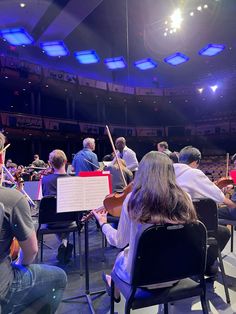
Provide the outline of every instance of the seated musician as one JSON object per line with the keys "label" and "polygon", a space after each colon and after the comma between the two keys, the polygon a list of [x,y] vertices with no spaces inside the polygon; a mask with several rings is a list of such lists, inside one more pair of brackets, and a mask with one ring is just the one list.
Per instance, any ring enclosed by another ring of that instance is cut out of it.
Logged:
{"label": "seated musician", "polygon": [[[67,158],[64,152],[57,149],[52,151],[49,155],[49,162],[54,171],[55,172],[44,176],[42,180],[42,192],[43,196],[57,196],[57,179],[61,177],[68,177],[65,167],[67,162]],[[68,232],[64,232],[56,235],[61,243],[58,249],[57,259],[58,259],[60,263],[65,264],[69,262],[72,256],[73,246],[69,241],[69,237],[70,233]],[[68,228],[68,221],[64,223],[51,224],[47,227],[54,228],[63,227]],[[75,222],[70,222],[69,226],[75,224]]]}
{"label": "seated musician", "polygon": [[[93,213],[101,226],[102,230],[110,244],[119,248],[123,248],[129,244],[127,248],[119,254],[114,265],[114,269],[118,276],[126,282],[129,282],[134,246],[135,237],[140,227],[144,228],[150,226],[150,224],[181,223],[189,223],[197,220],[195,209],[189,195],[185,192],[176,184],[173,164],[169,157],[165,154],[160,152],[152,151],[145,155],[141,161],[133,183],[133,190],[126,198],[123,205],[120,219],[117,231],[107,223],[107,214],[104,212]],[[109,275],[102,274],[105,282],[108,294],[110,291],[110,285],[111,279]],[[119,292],[115,290],[115,300],[119,303]],[[174,282],[167,282],[164,286],[170,286]]]}
{"label": "seated musician", "polygon": [[38,154],[35,154],[34,157],[34,161],[32,163],[32,167],[41,168],[45,167],[45,165],[46,165],[44,161],[40,159]]}
{"label": "seated musician", "polygon": [[[222,207],[219,208],[218,212],[219,218],[223,219],[236,220],[236,191],[233,185],[227,186],[232,189],[234,188],[234,191],[231,197],[231,199],[235,204],[233,208],[228,206]],[[236,154],[234,154],[231,159],[231,160],[234,165],[234,170],[235,168],[236,170]],[[226,187],[226,191],[228,190]]]}
{"label": "seated musician", "polygon": [[[37,239],[30,213],[30,209],[28,203],[23,195],[19,192],[8,188],[0,187],[0,201],[4,206],[4,217],[2,225],[0,228],[0,309],[1,314],[14,313],[55,313],[61,300],[67,281],[66,273],[60,268],[53,266],[38,264],[32,264],[38,251]],[[17,262],[13,263],[9,254],[11,243],[14,237],[17,239],[21,249],[21,253]],[[0,150],[4,144],[4,136],[0,133]]]}
{"label": "seated musician", "polygon": [[[225,197],[223,193],[201,170],[197,169],[199,165],[201,158],[201,152],[197,148],[190,146],[186,146],[180,151],[179,156],[179,163],[175,164],[174,165],[177,183],[187,192],[189,193],[192,199],[201,199],[208,198],[213,200],[218,203],[223,203],[232,209],[236,205],[230,200]],[[213,246],[208,247],[207,261],[206,274],[213,277],[217,273],[218,269],[216,265],[216,261],[218,254],[217,247]],[[218,243],[221,251],[223,250],[227,243],[230,237],[230,232],[226,227],[218,225]]]}
{"label": "seated musician", "polygon": [[105,171],[109,171],[112,176],[112,192],[122,192],[126,186],[122,178],[121,172],[122,171],[126,182],[128,185],[133,179],[133,175],[131,171],[126,167],[126,164],[124,160],[123,159],[119,159],[120,167],[121,167],[121,171],[120,171],[117,161],[115,157],[109,166],[105,166],[104,169]]}

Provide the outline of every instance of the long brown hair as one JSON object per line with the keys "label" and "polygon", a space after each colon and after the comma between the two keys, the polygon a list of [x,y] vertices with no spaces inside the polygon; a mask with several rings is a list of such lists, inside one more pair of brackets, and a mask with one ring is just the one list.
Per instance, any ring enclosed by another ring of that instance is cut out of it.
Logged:
{"label": "long brown hair", "polygon": [[160,152],[152,151],[143,157],[140,164],[134,180],[133,189],[128,204],[128,211],[131,219],[135,220],[142,223],[165,223],[169,222],[176,223],[186,223],[194,221],[197,219],[196,213],[191,200],[187,194],[176,184],[175,174],[172,162],[166,154]]}

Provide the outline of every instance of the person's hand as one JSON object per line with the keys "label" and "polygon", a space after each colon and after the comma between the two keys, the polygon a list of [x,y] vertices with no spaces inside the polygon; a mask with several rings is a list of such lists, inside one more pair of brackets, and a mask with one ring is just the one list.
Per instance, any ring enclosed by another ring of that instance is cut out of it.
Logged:
{"label": "person's hand", "polygon": [[95,210],[97,209],[93,210],[93,213],[95,217],[99,223],[101,225],[105,223],[107,223],[107,211],[104,209],[97,211]]}
{"label": "person's hand", "polygon": [[230,184],[225,187],[221,189],[224,194],[227,193],[228,193],[235,187],[231,184]]}

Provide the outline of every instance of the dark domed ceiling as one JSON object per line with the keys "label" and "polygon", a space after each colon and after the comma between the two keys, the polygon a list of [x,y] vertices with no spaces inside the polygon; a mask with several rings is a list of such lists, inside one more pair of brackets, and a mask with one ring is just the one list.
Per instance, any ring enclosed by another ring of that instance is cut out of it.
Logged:
{"label": "dark domed ceiling", "polygon": [[[153,87],[168,87],[193,84],[197,84],[202,81],[208,81],[210,84],[220,80],[231,79],[235,77],[236,63],[236,38],[234,32],[236,25],[236,0],[178,0],[85,0],[24,0],[20,1],[12,0],[0,0],[0,30],[15,27],[24,27],[34,40],[34,44],[26,47],[12,47],[6,41],[0,40],[0,52],[4,55],[11,55],[49,67],[75,73],[81,76],[125,85]],[[70,54],[64,57],[50,57],[43,53],[39,45],[41,42],[63,40],[69,50]],[[101,61],[96,64],[84,65],[78,63],[74,56],[75,51],[86,50],[95,49]],[[197,52],[208,43],[223,44],[226,48],[219,54],[212,57],[200,56]],[[126,68],[112,71],[107,69],[103,61],[105,58],[123,56],[127,64]],[[190,57],[189,61],[178,66],[172,66],[165,63],[162,59],[176,52],[180,52]],[[170,35],[170,17],[176,8],[181,9],[183,21],[180,29]],[[142,71],[134,67],[134,62],[146,58],[152,58],[159,65],[154,69]]]}

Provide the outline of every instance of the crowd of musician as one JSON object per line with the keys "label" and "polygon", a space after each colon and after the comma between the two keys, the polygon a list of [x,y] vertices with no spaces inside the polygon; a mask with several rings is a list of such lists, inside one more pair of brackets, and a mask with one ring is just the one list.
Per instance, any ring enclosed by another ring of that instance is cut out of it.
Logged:
{"label": "crowd of musician", "polygon": [[[52,195],[57,196],[57,178],[72,175],[78,175],[82,171],[110,171],[112,178],[112,192],[122,193],[132,181],[132,192],[128,192],[121,211],[118,226],[110,225],[106,206],[102,211],[92,211],[110,245],[126,249],[119,254],[115,263],[115,268],[124,281],[130,282],[130,266],[132,262],[133,242],[139,225],[175,223],[191,223],[196,221],[197,217],[193,205],[192,200],[207,198],[213,199],[216,203],[223,205],[219,207],[218,213],[220,218],[236,219],[236,193],[234,193],[234,182],[227,176],[220,183],[220,189],[198,168],[202,157],[201,153],[197,148],[190,146],[185,147],[179,152],[170,152],[167,142],[161,142],[157,144],[157,151],[148,152],[139,163],[135,152],[126,145],[126,140],[123,136],[116,139],[115,146],[112,141],[113,152],[103,157],[103,162],[99,163],[95,153],[96,145],[94,138],[85,138],[83,142],[83,148],[75,154],[71,165],[67,166],[67,157],[63,151],[58,149],[53,150],[49,156],[49,163],[45,163],[36,153],[31,164],[27,168],[16,164],[10,159],[6,160],[5,166],[7,170],[3,175],[2,182],[6,189],[0,187],[0,201],[7,210],[9,218],[4,217],[2,230],[6,230],[4,235],[0,232],[0,242],[4,241],[8,244],[3,251],[0,246],[0,262],[10,274],[8,281],[0,269],[0,277],[5,283],[0,290],[0,298],[3,313],[8,313],[15,307],[27,308],[30,304],[36,307],[35,313],[45,307],[50,309],[50,313],[55,312],[59,304],[66,285],[66,274],[57,267],[41,265],[36,266],[32,263],[37,252],[37,241],[32,222],[29,217],[30,211],[26,201],[21,198],[11,187],[30,180],[41,180],[43,196]],[[57,235],[60,242],[58,249],[57,259],[62,265],[69,262],[72,254],[73,246],[70,242],[70,234],[65,232]],[[217,247],[212,243],[207,250],[206,274],[214,279],[218,271],[216,260],[218,255]],[[23,253],[19,259],[18,264],[24,265],[24,271],[10,261],[9,256],[9,244],[14,236],[18,239]],[[218,244],[222,252],[231,236],[227,227],[218,225]],[[22,271],[36,278],[35,283],[26,289],[24,285],[17,278],[22,277]],[[51,276],[51,282],[42,284],[36,280],[41,276]],[[103,275],[108,294],[111,279],[108,273]],[[115,290],[115,301],[120,302],[119,291]],[[225,196],[224,191],[233,191],[231,198]],[[1,153],[3,150],[5,139],[1,136]],[[65,227],[75,222],[71,221],[59,226]],[[48,292],[54,284],[53,296]],[[19,285],[17,289],[12,289],[13,283]],[[236,154],[232,158],[232,162],[236,163]],[[40,295],[37,294],[38,288],[42,290]],[[59,227],[55,223],[51,228]],[[21,305],[17,302],[22,298]],[[18,270],[18,277],[14,275]],[[166,285],[173,285],[172,281]],[[13,181],[8,172],[13,176]],[[21,212],[19,219],[19,208]]]}

